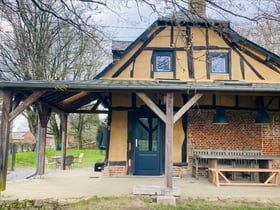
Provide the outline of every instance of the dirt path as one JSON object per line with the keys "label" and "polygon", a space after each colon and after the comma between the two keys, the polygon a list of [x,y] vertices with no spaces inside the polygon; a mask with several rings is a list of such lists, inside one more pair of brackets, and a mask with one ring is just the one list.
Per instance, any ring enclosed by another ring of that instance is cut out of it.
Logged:
{"label": "dirt path", "polygon": [[[5,200],[16,199],[53,199],[61,201],[72,201],[89,198],[95,195],[100,196],[114,196],[131,195],[133,191],[134,186],[138,185],[165,186],[165,177],[138,177],[134,176],[118,177],[102,177],[100,173],[94,173],[91,168],[82,168],[62,171],[58,170],[51,171],[47,174],[41,177],[34,177],[29,179],[15,178],[7,182],[7,190],[1,193],[1,198]],[[219,199],[238,199],[268,203],[275,203],[280,205],[280,186],[276,187],[247,187],[229,186],[217,187],[209,183],[207,179],[201,178],[197,180],[192,177],[185,178],[174,178],[173,184],[181,193],[181,198],[203,198],[212,200]]]}

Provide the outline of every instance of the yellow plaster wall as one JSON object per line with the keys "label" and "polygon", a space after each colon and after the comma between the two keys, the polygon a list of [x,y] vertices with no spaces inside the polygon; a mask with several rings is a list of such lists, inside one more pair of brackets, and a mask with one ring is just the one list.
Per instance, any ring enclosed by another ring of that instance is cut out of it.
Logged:
{"label": "yellow plaster wall", "polygon": [[170,47],[170,27],[167,27],[162,31],[149,43],[147,47]]}
{"label": "yellow plaster wall", "polygon": [[[181,149],[184,138],[184,133],[182,125],[182,118],[181,118],[174,124],[173,143],[173,162],[181,162],[181,153],[182,155]],[[181,94],[174,94],[174,106],[181,107],[185,104],[183,104],[183,99]],[[174,110],[174,114],[176,113]]]}
{"label": "yellow plaster wall", "polygon": [[[206,50],[193,50],[194,73],[195,77],[194,79],[189,79],[188,74],[187,51],[182,50],[186,45],[185,35],[186,35],[185,27],[174,27],[174,31],[173,44],[170,43],[171,27],[167,27],[156,36],[136,58],[135,63],[131,63],[116,79],[148,80],[160,79],[173,79],[175,74],[166,72],[164,73],[154,73],[154,78],[151,77],[152,67],[151,59],[152,55],[152,49],[154,48],[158,49],[162,48],[167,49],[174,49],[174,47],[181,49],[176,52],[176,79],[179,79],[187,81],[191,80],[200,81],[226,80],[230,79],[243,81],[240,63],[241,58],[235,51],[231,49],[219,35],[211,29],[208,28],[209,46],[228,48],[229,49],[217,50],[209,50],[209,52],[229,52],[231,60],[231,79],[228,74],[210,74],[210,80],[207,79],[207,72]],[[280,82],[280,74],[272,70],[264,64],[241,52],[241,53],[259,73],[261,75],[266,79],[261,81],[245,62],[244,63],[245,81],[252,82]],[[191,36],[192,46],[206,46],[206,29],[192,26],[191,29]],[[110,78],[138,49],[142,46],[143,42],[139,42],[136,47],[132,50],[109,71],[102,78]],[[263,53],[254,52],[257,55],[264,59],[266,58]],[[247,46],[243,46],[252,53],[253,49]],[[150,36],[158,28],[156,28],[147,35]],[[132,69],[133,71],[133,78],[130,77]]]}
{"label": "yellow plaster wall", "polygon": [[242,78],[242,74],[240,64],[240,57],[237,53],[232,50],[231,51],[231,69],[232,79],[234,80],[238,80],[243,81],[244,79]]}
{"label": "yellow plaster wall", "polygon": [[228,106],[233,106],[231,107],[235,106],[235,96],[233,95],[216,95],[216,105],[221,106],[225,105]]}
{"label": "yellow plaster wall", "polygon": [[133,63],[132,63],[117,77],[120,79],[126,79],[130,78],[130,75],[133,68]]}
{"label": "yellow plaster wall", "polygon": [[132,104],[131,103],[131,93],[115,92],[117,93],[113,93],[112,98],[112,105],[113,107],[122,106],[129,106],[129,108]]}
{"label": "yellow plaster wall", "polygon": [[196,80],[205,80],[207,79],[206,64],[206,52],[205,50],[202,50],[198,51],[193,51],[194,67],[194,75]]}
{"label": "yellow plaster wall", "polygon": [[186,45],[186,41],[185,39],[186,35],[185,28],[183,27],[174,27],[174,37],[173,41],[174,45],[173,47],[185,47]]}
{"label": "yellow plaster wall", "polygon": [[154,72],[154,79],[173,79],[174,77],[174,73],[172,72]]}
{"label": "yellow plaster wall", "polygon": [[109,160],[110,161],[126,161],[127,158],[126,153],[127,155],[126,149],[127,151],[127,112],[125,111],[113,111],[112,114],[112,120],[110,133]]}
{"label": "yellow plaster wall", "polygon": [[208,31],[209,41],[209,45],[222,47],[226,47],[230,48],[229,47],[225,42],[214,30],[210,29]]}
{"label": "yellow plaster wall", "polygon": [[182,151],[181,153],[182,148],[182,144],[184,139],[184,134],[182,126],[182,122],[181,118],[174,124],[173,147],[173,162],[181,162],[181,157]]}
{"label": "yellow plaster wall", "polygon": [[206,46],[206,29],[197,27],[192,27],[191,30],[191,40],[193,44],[193,46]]}
{"label": "yellow plaster wall", "polygon": [[[280,77],[279,73],[278,73],[259,62],[247,55],[246,56],[243,52],[243,55],[249,62],[257,71],[260,75],[264,77],[266,81],[277,82],[279,82],[280,78]],[[247,64],[245,64],[246,68],[246,71],[252,71]],[[261,79],[256,79],[256,76],[252,77],[253,82],[255,77],[255,80],[259,80]]]}
{"label": "yellow plaster wall", "polygon": [[184,51],[177,51],[176,54],[176,79],[187,80],[189,78],[188,73],[187,65],[186,52]]}
{"label": "yellow plaster wall", "polygon": [[144,50],[136,59],[134,69],[134,74],[133,79],[150,79],[151,72],[152,70],[151,59],[152,55],[152,51],[150,50]]}
{"label": "yellow plaster wall", "polygon": [[204,105],[212,105],[212,95],[203,95],[199,100],[197,103],[199,105],[203,104]]}
{"label": "yellow plaster wall", "polygon": [[[234,94],[226,95],[218,95],[220,94],[216,95],[216,105],[218,106],[222,106],[235,107],[236,105],[236,97]],[[255,108],[256,106],[256,96],[251,95],[247,95],[241,96],[239,94],[238,99],[238,104],[240,107],[244,107]],[[212,105],[213,103],[213,98],[212,94],[206,95],[208,94],[204,94],[199,100],[197,103],[199,107],[199,105]],[[278,100],[274,100],[271,104],[270,108],[272,108],[272,106],[276,106],[278,104]],[[266,104],[268,104],[271,98],[272,97],[266,97],[268,98],[264,98],[265,105]],[[188,97],[191,98],[191,97],[192,96]]]}
{"label": "yellow plaster wall", "polygon": [[256,97],[254,96],[239,96],[239,106],[244,107],[252,107],[252,108],[256,107]]}

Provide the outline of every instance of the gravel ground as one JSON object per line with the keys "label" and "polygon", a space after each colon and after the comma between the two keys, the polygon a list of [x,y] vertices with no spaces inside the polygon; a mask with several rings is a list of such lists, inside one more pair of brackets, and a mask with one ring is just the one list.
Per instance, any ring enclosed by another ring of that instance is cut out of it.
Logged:
{"label": "gravel ground", "polygon": [[[22,180],[29,178],[33,178],[31,177],[36,176],[35,171],[36,173],[36,169],[30,168],[26,168],[28,169],[21,169],[12,171],[8,171],[7,177],[7,181],[11,181]],[[49,173],[53,172],[53,170],[47,169],[45,172],[45,174],[49,174]]]}

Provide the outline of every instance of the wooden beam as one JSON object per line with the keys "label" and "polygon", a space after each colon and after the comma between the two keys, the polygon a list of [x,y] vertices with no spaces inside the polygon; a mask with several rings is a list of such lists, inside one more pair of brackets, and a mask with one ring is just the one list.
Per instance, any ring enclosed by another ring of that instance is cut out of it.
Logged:
{"label": "wooden beam", "polygon": [[39,133],[40,131],[39,139],[40,137],[39,144],[39,150],[38,167],[38,175],[40,176],[44,175],[45,171],[45,154],[46,142],[46,138],[47,128],[45,127],[40,126],[40,130]]}
{"label": "wooden beam", "polygon": [[194,104],[204,95],[200,93],[198,93],[194,96],[182,107],[180,109],[174,116],[173,122],[176,123],[177,120],[180,119],[181,116],[193,106],[193,104]]}
{"label": "wooden beam", "polygon": [[165,136],[165,170],[167,194],[171,194],[173,186],[173,181],[172,183],[173,175],[173,124],[173,97],[173,93],[167,93],[166,96],[166,117]]}
{"label": "wooden beam", "polygon": [[90,94],[90,92],[86,91],[82,91],[66,99],[61,102],[62,105],[68,105],[75,102],[80,99]]}
{"label": "wooden beam", "polygon": [[66,156],[66,152],[67,136],[67,123],[68,115],[63,113],[61,113],[60,117],[61,121],[62,135],[62,154],[61,165],[61,169],[64,170],[66,169],[65,162]]}
{"label": "wooden beam", "polygon": [[41,122],[42,127],[47,127],[47,124],[49,120],[52,110],[51,108],[47,106],[43,103],[39,103],[41,102],[37,103],[37,107],[38,113],[40,120],[40,124]]}
{"label": "wooden beam", "polygon": [[165,115],[155,103],[144,93],[136,93],[138,97],[142,99],[149,108],[164,122],[166,123],[166,117]]}
{"label": "wooden beam", "polygon": [[155,30],[149,37],[145,37],[145,39],[142,34],[142,38],[144,38],[144,42],[143,42],[142,46],[140,46],[130,58],[117,70],[112,76],[114,78],[118,77],[132,62],[134,62],[137,57],[142,53],[145,48],[154,38],[157,35],[166,28],[164,27],[166,26],[161,26]]}
{"label": "wooden beam", "polygon": [[37,106],[38,113],[40,120],[40,136],[39,151],[38,170],[38,175],[42,176],[45,172],[45,155],[46,143],[47,125],[51,114],[51,110],[49,107],[42,103],[38,103]]}
{"label": "wooden beam", "polygon": [[2,110],[1,123],[0,142],[0,191],[4,191],[6,188],[7,164],[8,162],[9,138],[10,136],[10,127],[9,114],[11,110],[12,106],[12,92],[10,91],[3,91]]}
{"label": "wooden beam", "polygon": [[32,94],[25,99],[20,105],[15,108],[15,110],[10,113],[9,114],[9,121],[11,122],[13,120],[29,106],[36,101],[39,97],[43,95],[45,91],[39,90],[35,90]]}
{"label": "wooden beam", "polygon": [[192,42],[191,38],[192,36],[191,32],[191,28],[188,24],[188,26],[186,26],[186,46],[185,46],[187,49],[187,60],[188,70],[188,74],[189,78],[195,78],[194,66],[193,59],[194,61],[193,57],[194,58],[193,54],[193,50],[191,46],[192,45],[191,41]]}

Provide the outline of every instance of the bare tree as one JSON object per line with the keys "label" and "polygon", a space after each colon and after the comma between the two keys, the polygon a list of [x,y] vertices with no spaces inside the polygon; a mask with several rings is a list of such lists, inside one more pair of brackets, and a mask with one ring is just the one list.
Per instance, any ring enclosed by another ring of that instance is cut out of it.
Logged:
{"label": "bare tree", "polygon": [[244,1],[236,0],[223,1],[219,0],[139,0],[127,0],[130,1],[134,1],[138,8],[138,10],[141,14],[141,4],[145,4],[150,6],[152,10],[162,16],[169,12],[180,11],[184,13],[188,12],[192,12],[198,15],[202,15],[195,9],[205,4],[207,12],[211,15],[222,18],[230,20],[234,17],[254,22],[264,19],[266,19],[280,22],[280,16],[279,12],[280,8],[280,0],[248,0]]}
{"label": "bare tree", "polygon": [[86,114],[78,114],[74,113],[76,114],[70,114],[69,117],[69,133],[74,136],[76,141],[78,144],[78,149],[83,149],[86,143],[88,143],[92,145],[95,145],[92,143],[96,142],[96,133],[98,125],[99,127],[100,121],[98,115]]}
{"label": "bare tree", "polygon": [[277,22],[269,20],[263,20],[256,23],[247,25],[241,25],[238,27],[236,27],[236,30],[241,34],[248,39],[253,41],[268,50],[276,54],[280,55],[280,33],[279,35],[280,28],[280,24],[277,24]]}
{"label": "bare tree", "polygon": [[[16,4],[14,3],[1,7],[2,19],[2,24],[7,25],[1,30],[0,37],[2,41],[0,44],[0,58],[1,78],[6,79],[29,80],[29,79],[42,80],[74,79],[89,78],[94,75],[96,69],[101,66],[102,60],[95,58],[102,58],[96,42],[100,43],[102,40],[98,38],[94,30],[90,31],[91,37],[87,36],[79,30],[54,17],[53,15],[42,11],[28,1],[21,1]],[[60,14],[65,12],[62,6]],[[49,4],[55,3],[57,1],[49,1]],[[81,63],[85,64],[81,69]],[[90,38],[95,36],[95,39]]]}
{"label": "bare tree", "polygon": [[[231,26],[242,35],[246,37],[277,54],[279,54],[280,48],[279,38],[280,16],[280,0],[248,0],[244,1],[236,0],[225,1],[217,0],[141,0],[143,1],[133,0],[138,8],[139,13],[141,16],[141,4],[149,5],[152,10],[160,16],[166,16],[166,14],[170,14],[176,12],[180,12],[186,16],[194,14],[199,16],[207,21],[208,18],[226,21],[231,21]],[[205,11],[200,11],[201,6],[205,6]]]}
{"label": "bare tree", "polygon": [[[63,3],[58,3],[54,0],[44,1],[44,4],[38,6],[35,1],[21,0],[23,1],[2,1],[0,10],[1,14],[0,49],[0,78],[4,80],[62,80],[69,79],[73,80],[80,79],[91,79],[104,63],[104,52],[99,48],[103,38],[98,38],[99,32],[92,27],[85,27],[94,23],[86,23],[85,20],[81,21],[82,17],[78,18],[78,14],[82,14],[85,10],[81,7],[76,8],[71,14],[69,7]],[[37,130],[37,118],[34,108],[30,106],[24,114],[28,120],[30,129],[35,135]],[[50,132],[58,138],[60,138],[60,127],[55,117],[51,117]],[[42,9],[42,5],[46,9],[56,4],[55,12],[65,19],[57,18],[52,12],[47,12]],[[75,20],[80,21],[79,27],[71,22],[65,20]],[[87,29],[87,33],[83,32]]]}

